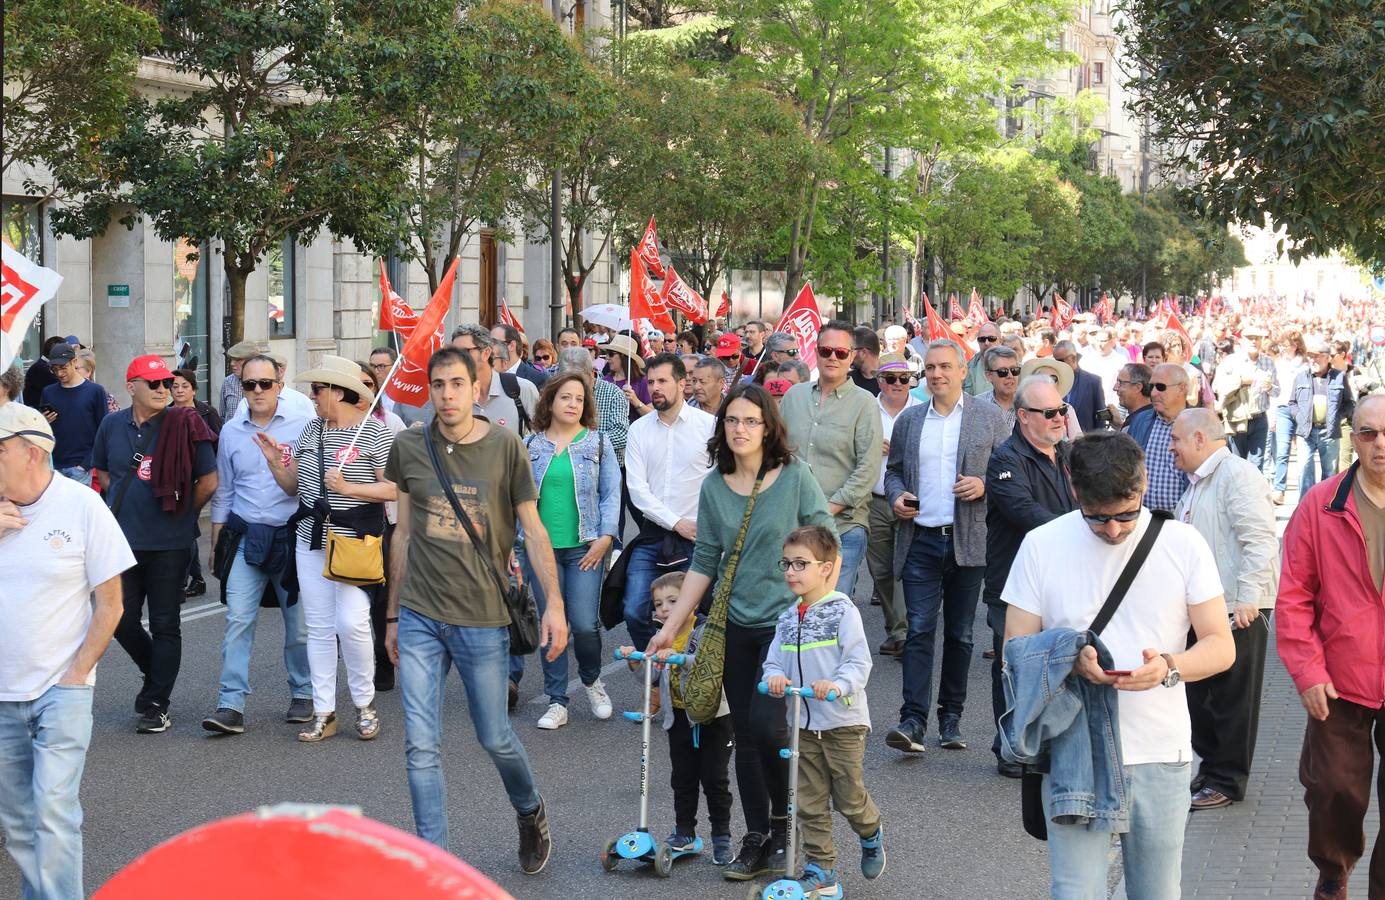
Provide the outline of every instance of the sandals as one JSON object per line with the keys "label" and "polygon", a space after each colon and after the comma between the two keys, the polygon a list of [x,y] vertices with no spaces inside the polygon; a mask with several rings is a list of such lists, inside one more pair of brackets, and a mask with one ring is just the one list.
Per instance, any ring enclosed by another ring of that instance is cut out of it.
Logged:
{"label": "sandals", "polygon": [[357,716],[355,727],[360,739],[366,741],[371,740],[378,736],[380,729],[379,715],[372,704],[357,708]]}
{"label": "sandals", "polygon": [[301,742],[318,742],[335,735],[338,729],[337,719],[334,713],[330,713],[323,715],[315,714],[310,721],[308,729],[300,732],[296,738]]}

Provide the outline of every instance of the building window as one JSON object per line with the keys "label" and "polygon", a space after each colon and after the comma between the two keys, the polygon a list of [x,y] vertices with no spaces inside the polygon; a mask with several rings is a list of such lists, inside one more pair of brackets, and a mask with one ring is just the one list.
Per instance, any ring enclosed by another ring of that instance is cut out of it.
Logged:
{"label": "building window", "polygon": [[[35,264],[43,265],[42,238],[42,205],[32,199],[5,197],[0,212],[0,216],[3,220],[3,240]],[[17,357],[25,368],[40,355],[44,331],[45,311],[54,301],[41,307],[19,345]]]}
{"label": "building window", "polygon": [[199,399],[208,400],[210,395],[209,374],[210,344],[209,334],[210,306],[207,249],[205,245],[200,246],[190,239],[182,238],[174,242],[174,273],[173,278],[175,367],[193,369],[197,376]]}
{"label": "building window", "polygon": [[270,249],[267,260],[268,282],[268,313],[269,323],[268,334],[270,339],[295,337],[296,311],[296,242],[292,234],[285,236],[279,243]]}
{"label": "building window", "polygon": [[1104,62],[1093,62],[1093,84],[1104,84]]}

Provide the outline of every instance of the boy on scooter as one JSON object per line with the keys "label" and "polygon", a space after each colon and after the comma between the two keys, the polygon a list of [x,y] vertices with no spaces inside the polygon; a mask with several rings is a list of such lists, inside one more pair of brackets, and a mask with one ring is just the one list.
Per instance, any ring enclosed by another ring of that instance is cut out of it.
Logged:
{"label": "boy on scooter", "polygon": [[[729,784],[729,767],[734,745],[729,709],[723,696],[716,720],[704,725],[693,724],[687,717],[682,700],[682,682],[691,668],[704,623],[694,615],[675,640],[671,652],[685,655],[686,663],[676,670],[661,666],[660,680],[664,695],[672,701],[663,706],[662,725],[668,736],[671,771],[670,781],[674,794],[675,828],[667,842],[675,852],[692,852],[695,843],[699,784],[706,797],[712,840],[712,862],[718,866],[728,865],[734,857],[730,832],[732,797]],[[656,578],[650,587],[654,621],[661,625],[678,599],[685,573],[673,572]],[[621,651],[627,655],[637,648],[626,646]]]}
{"label": "boy on scooter", "polygon": [[[865,687],[873,664],[859,611],[847,595],[829,588],[839,560],[840,545],[836,534],[826,527],[814,525],[801,527],[788,534],[779,565],[790,588],[801,601],[782,612],[762,670],[770,695],[783,698],[787,685],[810,686],[814,699],[804,699],[806,720],[799,734],[797,808],[806,863],[799,884],[806,898],[841,898],[843,890],[837,876],[829,801],[847,820],[860,839],[862,873],[867,880],[877,878],[886,867],[880,812],[864,786],[863,767],[865,745],[870,726]],[[839,699],[826,701],[833,690]]]}

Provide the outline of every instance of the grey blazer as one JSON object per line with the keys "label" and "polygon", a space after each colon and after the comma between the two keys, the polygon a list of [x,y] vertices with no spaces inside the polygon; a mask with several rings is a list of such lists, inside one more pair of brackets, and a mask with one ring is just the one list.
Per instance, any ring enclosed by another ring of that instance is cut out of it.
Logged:
{"label": "grey blazer", "polygon": [[[1001,410],[994,403],[980,402],[975,397],[964,397],[958,449],[958,475],[978,477],[984,482],[991,453],[1010,436]],[[905,410],[894,422],[884,482],[886,498],[892,506],[899,496],[906,492],[918,496],[919,443],[925,417],[931,406],[930,401]],[[954,510],[954,553],[957,564],[963,566],[984,566],[986,562],[986,500],[985,496],[975,501],[956,500]],[[917,527],[912,520],[897,520],[894,561],[894,576],[900,578]]]}

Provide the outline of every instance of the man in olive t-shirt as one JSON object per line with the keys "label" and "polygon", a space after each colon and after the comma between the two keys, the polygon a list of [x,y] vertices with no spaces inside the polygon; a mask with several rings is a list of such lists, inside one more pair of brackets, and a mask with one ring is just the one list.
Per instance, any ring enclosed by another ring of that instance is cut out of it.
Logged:
{"label": "man in olive t-shirt", "polygon": [[[423,839],[449,850],[446,787],[441,768],[444,677],[454,664],[467,692],[469,712],[479,741],[495,763],[518,818],[520,865],[527,875],[543,870],[552,850],[545,809],[537,791],[528,758],[508,719],[509,617],[494,566],[503,567],[516,537],[516,521],[524,527],[528,556],[548,599],[539,639],[550,661],[566,650],[567,625],[551,544],[537,511],[536,492],[527,456],[518,436],[472,413],[478,397],[475,361],[464,351],[450,346],[435,353],[427,365],[434,420],[427,428],[407,429],[396,436],[384,473],[402,492],[390,557],[385,647],[397,668],[404,716],[407,774],[417,833]],[[432,441],[460,504],[484,546],[478,549],[457,517],[433,468],[427,444]]]}

